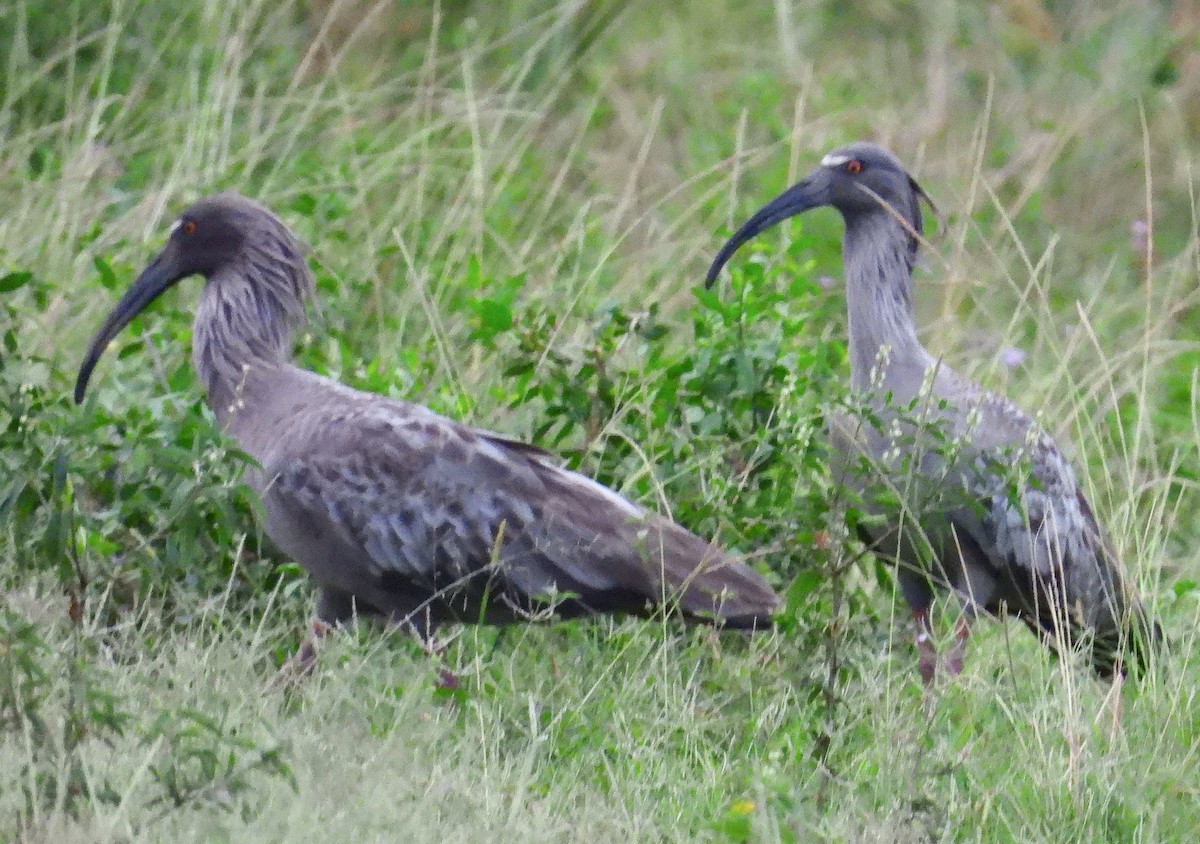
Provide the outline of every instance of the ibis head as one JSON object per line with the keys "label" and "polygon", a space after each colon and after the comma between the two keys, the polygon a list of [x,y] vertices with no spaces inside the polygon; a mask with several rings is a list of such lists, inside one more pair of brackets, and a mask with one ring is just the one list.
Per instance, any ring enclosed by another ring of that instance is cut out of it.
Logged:
{"label": "ibis head", "polygon": [[211,284],[225,276],[237,279],[238,297],[243,301],[234,303],[243,314],[225,309],[225,319],[245,319],[249,310],[270,324],[262,328],[274,329],[273,321],[300,313],[313,283],[304,259],[304,249],[280,219],[265,207],[236,193],[228,192],[202,198],[186,209],[172,225],[166,244],[120,299],[94,337],[79,372],[74,393],[75,401],[81,404],[93,370],[107,345],[142,311],[174,284],[192,275],[202,276]]}
{"label": "ibis head", "polygon": [[789,188],[757,212],[729,239],[716,256],[707,274],[706,285],[711,286],[724,266],[740,246],[760,233],[784,220],[815,208],[829,206],[837,209],[842,215],[848,230],[861,220],[886,215],[894,219],[898,217],[909,237],[908,248],[914,260],[922,224],[919,201],[923,199],[932,204],[922,188],[907,172],[897,157],[884,148],[870,142],[856,142],[833,150],[824,157],[819,167],[803,180]]}

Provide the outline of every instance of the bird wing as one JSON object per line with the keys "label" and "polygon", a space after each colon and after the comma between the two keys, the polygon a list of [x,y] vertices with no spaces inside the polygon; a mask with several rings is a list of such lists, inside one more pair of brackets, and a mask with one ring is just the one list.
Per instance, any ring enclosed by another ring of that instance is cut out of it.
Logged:
{"label": "bird wing", "polygon": [[971,444],[963,453],[961,483],[968,496],[968,507],[952,512],[956,527],[967,530],[980,544],[984,552],[1021,591],[1031,611],[1049,596],[1058,596],[1057,605],[1069,607],[1077,626],[1091,628],[1111,626],[1121,597],[1116,591],[1121,579],[1115,555],[1079,485],[1075,471],[1051,437],[1021,409],[1005,397],[972,387],[977,391],[967,404],[965,439]]}
{"label": "bird wing", "polygon": [[949,519],[958,533],[976,546],[973,560],[987,559],[999,586],[993,604],[1002,599],[1050,641],[1060,632],[1069,643],[1085,632],[1093,639],[1093,660],[1100,673],[1110,674],[1122,639],[1159,635],[1147,629],[1144,610],[1123,574],[1115,553],[1079,485],[1073,468],[1048,435],[1039,431],[1029,445],[976,455],[974,470],[963,478],[968,497],[977,503],[953,510]]}
{"label": "bird wing", "polygon": [[[308,523],[317,535],[337,537],[336,546],[360,574],[381,587],[462,597],[464,607],[497,598],[520,607],[566,595],[579,604],[579,611],[645,611],[647,606],[677,599],[685,613],[765,621],[778,600],[759,575],[680,527],[647,511],[589,479],[554,465],[542,450],[462,426],[417,406],[380,399],[339,407],[337,423],[319,427],[319,449],[306,444],[286,450],[267,466],[266,506]],[[348,583],[350,592],[363,592],[363,584]],[[301,551],[284,548],[302,560]]]}
{"label": "bird wing", "polygon": [[[886,460],[902,452],[915,459],[923,482],[900,490],[913,493],[925,540],[933,542],[946,578],[962,589],[977,580],[988,585],[978,603],[994,611],[1003,603],[1046,637],[1060,630],[1070,639],[1086,630],[1102,645],[1093,651],[1099,669],[1105,671],[1123,631],[1128,631],[1131,616],[1145,624],[1144,611],[1122,574],[1117,558],[1079,485],[1074,470],[1054,442],[1022,410],[1002,396],[984,391],[946,368],[943,392],[955,397],[941,417],[950,427],[924,436],[920,425],[901,424],[903,449],[875,426],[843,415],[831,420],[831,429],[838,452],[883,454],[882,477],[892,477]],[[905,536],[911,547],[901,555],[923,558],[921,536]],[[886,548],[898,547],[895,532],[885,532],[870,544]],[[843,457],[849,478],[858,470]],[[962,559],[963,571],[954,571],[952,561]]]}

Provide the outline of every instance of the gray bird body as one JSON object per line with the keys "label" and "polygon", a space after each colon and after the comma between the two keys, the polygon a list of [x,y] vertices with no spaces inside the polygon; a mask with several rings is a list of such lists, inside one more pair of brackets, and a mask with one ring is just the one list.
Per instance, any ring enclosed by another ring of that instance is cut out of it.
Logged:
{"label": "gray bird body", "polygon": [[[181,216],[163,253],[144,272],[99,331],[81,371],[75,395],[79,401],[104,345],[146,304],[181,277],[198,272],[208,279],[196,311],[192,357],[219,423],[257,463],[246,479],[262,496],[268,537],[309,572],[319,587],[318,616],[331,623],[359,614],[379,614],[427,635],[432,626],[447,620],[495,623],[606,612],[648,614],[666,605],[692,618],[746,628],[768,626],[780,600],[760,576],[713,545],[585,477],[559,467],[540,449],[456,423],[419,406],[354,389],[290,364],[291,329],[302,317],[313,282],[300,246],[286,226],[268,210],[233,193],[199,200]],[[203,243],[197,238],[215,230],[221,242]]]}
{"label": "gray bird body", "polygon": [[[831,205],[841,212],[846,225],[844,240],[852,400],[862,403],[865,414],[836,416],[830,424],[840,476],[868,500],[883,486],[898,492],[902,511],[872,507],[887,525],[868,528],[873,547],[897,561],[901,588],[917,619],[919,645],[928,648],[928,612],[935,585],[952,587],[963,599],[964,613],[954,658],[960,661],[968,623],[978,611],[1017,615],[1049,645],[1091,643],[1093,663],[1102,675],[1114,670],[1119,644],[1132,637],[1159,635],[1149,629],[1141,603],[1123,574],[1070,465],[1052,438],[1010,400],[986,391],[929,354],[917,337],[911,301],[911,276],[922,226],[919,201],[926,196],[892,153],[872,144],[857,143],[830,152],[817,171],[763,208],[722,249],[709,272],[710,283],[739,245],[771,225],[816,206]],[[924,651],[921,672],[930,680],[934,666]],[[859,455],[868,458],[865,473]]]}

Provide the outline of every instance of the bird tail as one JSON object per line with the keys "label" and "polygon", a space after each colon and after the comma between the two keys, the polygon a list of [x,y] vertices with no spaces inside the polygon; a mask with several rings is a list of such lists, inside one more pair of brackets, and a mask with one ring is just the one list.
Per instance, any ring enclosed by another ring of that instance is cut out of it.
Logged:
{"label": "bird tail", "polygon": [[737,629],[766,629],[773,625],[772,616],[782,608],[782,600],[759,573],[749,566],[733,558],[713,543],[707,542],[676,525],[665,521],[661,532],[663,588],[669,601],[673,599],[684,616],[691,620]]}
{"label": "bird tail", "polygon": [[1116,624],[1096,634],[1092,650],[1092,665],[1097,674],[1107,679],[1117,674],[1141,676],[1147,671],[1154,656],[1163,646],[1164,638],[1160,623],[1151,617],[1139,600],[1135,599],[1127,604]]}

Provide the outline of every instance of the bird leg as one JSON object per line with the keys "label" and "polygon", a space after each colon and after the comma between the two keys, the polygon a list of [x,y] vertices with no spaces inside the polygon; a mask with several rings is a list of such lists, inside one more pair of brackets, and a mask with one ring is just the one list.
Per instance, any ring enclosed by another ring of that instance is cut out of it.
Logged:
{"label": "bird leg", "polygon": [[437,670],[438,678],[434,685],[439,690],[452,692],[458,690],[461,685],[461,679],[450,667],[447,654],[452,639],[440,640],[435,637],[433,623],[427,623],[420,625],[410,625],[410,630],[417,639],[426,656],[436,660],[440,665]]}
{"label": "bird leg", "polygon": [[447,657],[447,652],[453,639],[440,640],[435,636],[436,623],[427,603],[410,611],[393,613],[391,623],[414,637],[427,657],[436,660],[440,665],[437,670],[438,678],[434,685],[439,691],[454,692],[461,687],[461,679],[450,667]]}
{"label": "bird leg", "polygon": [[962,673],[964,665],[966,645],[970,634],[970,626],[978,614],[977,605],[972,601],[967,601],[956,623],[955,636],[954,642],[948,652],[946,658],[946,668],[949,673],[956,676]]}
{"label": "bird leg", "polygon": [[957,531],[952,531],[956,555],[962,567],[954,587],[961,602],[962,609],[956,624],[954,641],[946,656],[946,669],[952,675],[960,675],[964,666],[966,647],[971,625],[995,593],[997,581],[980,558],[975,546],[961,542]]}
{"label": "bird leg", "polygon": [[288,687],[312,673],[322,642],[334,627],[319,618],[314,618],[309,630],[296,653],[292,656],[279,668],[270,684],[271,690]]}
{"label": "bird leg", "polygon": [[322,587],[319,591],[313,620],[307,633],[296,653],[281,666],[270,684],[271,689],[290,687],[313,672],[324,639],[337,626],[353,621],[358,614],[354,595],[331,587]]}
{"label": "bird leg", "polygon": [[918,668],[924,686],[928,687],[932,685],[936,672],[936,668],[938,660],[936,646],[933,638],[928,607],[913,609],[913,618],[915,633],[915,642],[918,654]]}

